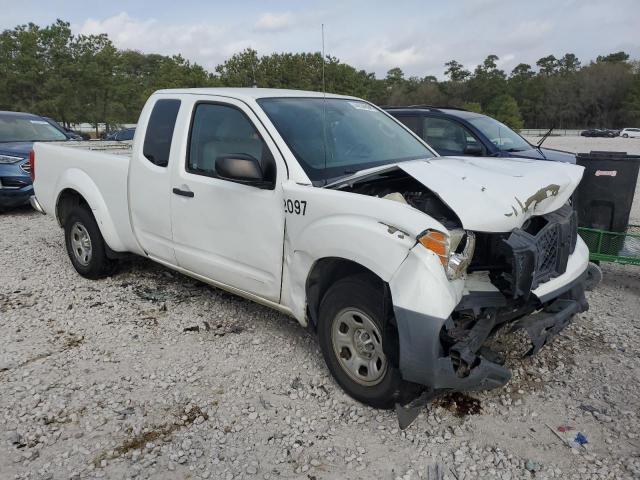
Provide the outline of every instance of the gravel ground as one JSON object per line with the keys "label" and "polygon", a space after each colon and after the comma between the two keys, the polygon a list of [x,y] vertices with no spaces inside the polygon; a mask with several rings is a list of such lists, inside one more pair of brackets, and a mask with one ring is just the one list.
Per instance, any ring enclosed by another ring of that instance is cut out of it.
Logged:
{"label": "gravel ground", "polygon": [[[313,335],[286,316],[187,278],[142,259],[125,262],[114,277],[94,282],[77,276],[65,254],[62,233],[51,218],[23,209],[0,216],[0,479],[139,478],[307,478],[447,479],[640,478],[640,328],[638,322],[640,283],[637,267],[603,264],[604,280],[597,290],[588,294],[591,307],[536,357],[522,360],[517,354],[526,348],[522,337],[515,335],[499,340],[513,352],[507,359],[515,377],[505,388],[473,394],[448,396],[427,408],[407,431],[398,431],[395,413],[368,408],[347,397],[329,376]],[[570,448],[551,431],[569,426],[571,439],[580,431],[590,443]]]}

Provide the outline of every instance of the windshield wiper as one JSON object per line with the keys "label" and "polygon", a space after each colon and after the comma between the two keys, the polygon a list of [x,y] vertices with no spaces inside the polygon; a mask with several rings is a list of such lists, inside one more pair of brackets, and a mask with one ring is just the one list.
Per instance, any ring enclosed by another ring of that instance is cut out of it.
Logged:
{"label": "windshield wiper", "polygon": [[502,151],[511,152],[521,152],[526,150],[527,149],[517,148],[510,148]]}

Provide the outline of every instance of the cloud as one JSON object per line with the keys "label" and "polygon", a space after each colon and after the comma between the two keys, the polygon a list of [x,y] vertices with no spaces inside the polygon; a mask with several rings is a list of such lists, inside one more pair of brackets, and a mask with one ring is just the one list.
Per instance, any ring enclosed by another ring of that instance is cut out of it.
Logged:
{"label": "cloud", "polygon": [[154,19],[143,20],[135,19],[124,12],[102,20],[88,19],[80,26],[73,28],[80,34],[95,34],[106,33],[118,48],[137,50],[147,53],[158,53],[168,55],[180,54],[189,60],[197,62],[210,69],[223,61],[230,55],[249,46],[250,41],[242,41],[235,38],[233,42],[227,41],[229,28],[218,26],[198,23],[187,25],[173,24],[164,24]]}
{"label": "cloud", "polygon": [[421,64],[425,57],[423,52],[419,52],[416,46],[411,46],[396,50],[385,47],[371,48],[367,64],[374,68],[389,68],[392,66],[403,68],[417,66],[415,65]]}
{"label": "cloud", "polygon": [[[220,16],[206,15],[196,9],[179,22],[170,15],[150,17],[143,13],[130,14],[125,11],[109,17],[83,17],[72,27],[76,33],[107,33],[118,48],[170,55],[179,54],[212,70],[232,55],[248,47],[256,49],[261,56],[277,52],[318,52],[321,47],[320,25],[325,24],[326,52],[357,68],[375,72],[380,77],[384,77],[388,69],[401,67],[407,76],[443,75],[445,62],[455,59],[472,70],[490,54],[499,55],[501,68],[508,72],[520,61],[534,65],[537,59],[550,54],[560,56],[567,52],[574,52],[584,64],[598,55],[624,49],[637,56],[640,51],[636,25],[626,11],[638,0],[618,0],[623,8],[610,9],[604,1],[544,0],[534,3],[514,3],[507,0],[462,0],[431,9],[418,8],[421,4],[417,0],[407,1],[402,9],[391,3],[380,3],[376,9],[357,7],[365,1],[338,2],[329,0],[322,9],[290,7],[279,11],[250,11],[247,29],[247,10],[220,9]],[[183,0],[186,6],[193,0]]]}
{"label": "cloud", "polygon": [[289,12],[277,13],[272,13],[268,12],[261,15],[260,16],[254,27],[255,32],[280,32],[292,29],[296,24],[296,19],[293,13]]}

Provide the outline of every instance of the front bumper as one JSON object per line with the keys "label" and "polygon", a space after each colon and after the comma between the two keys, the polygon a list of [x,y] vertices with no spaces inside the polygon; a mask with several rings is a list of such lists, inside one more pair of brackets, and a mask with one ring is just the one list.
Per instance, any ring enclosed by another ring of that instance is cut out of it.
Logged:
{"label": "front bumper", "polygon": [[[485,343],[499,327],[508,326],[511,332],[522,329],[526,331],[531,341],[531,347],[526,355],[534,355],[555,335],[567,326],[574,315],[587,310],[588,306],[584,293],[589,251],[580,239],[574,253],[569,259],[566,273],[540,285],[526,300],[514,301],[497,292],[469,292],[461,298],[452,315],[447,318],[432,316],[399,306],[393,306],[399,335],[399,365],[402,376],[405,380],[424,385],[436,390],[481,390],[499,387],[507,383],[512,373],[497,360],[497,355],[486,348]],[[455,323],[453,317],[458,311],[477,318],[470,329],[461,329]]]}
{"label": "front bumper", "polygon": [[31,197],[34,192],[32,185],[28,185],[21,188],[6,188],[0,187],[0,207],[5,208],[11,208],[29,204],[30,195]]}

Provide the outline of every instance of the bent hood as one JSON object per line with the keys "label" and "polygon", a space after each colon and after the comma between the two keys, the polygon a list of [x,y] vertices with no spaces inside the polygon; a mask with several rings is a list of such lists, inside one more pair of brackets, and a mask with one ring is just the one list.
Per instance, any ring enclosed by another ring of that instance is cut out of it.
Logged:
{"label": "bent hood", "polygon": [[560,208],[567,202],[582,178],[583,167],[570,164],[517,158],[439,157],[434,159],[409,161],[376,169],[361,172],[340,183],[351,183],[361,175],[367,176],[396,168],[403,170],[433,192],[456,213],[464,229],[487,232],[507,232],[522,226],[529,217],[547,214]]}

